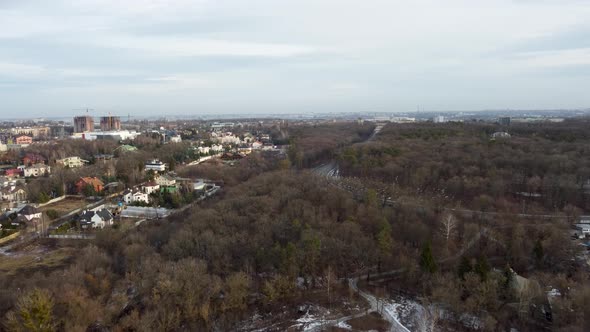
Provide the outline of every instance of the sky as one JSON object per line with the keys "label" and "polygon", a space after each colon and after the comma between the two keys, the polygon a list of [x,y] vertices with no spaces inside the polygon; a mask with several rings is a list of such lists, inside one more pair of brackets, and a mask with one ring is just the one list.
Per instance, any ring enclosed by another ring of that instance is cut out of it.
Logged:
{"label": "sky", "polygon": [[560,0],[444,0],[246,0],[0,0],[0,117],[70,116],[87,107],[97,116],[109,113],[134,116],[265,113],[269,114],[323,112],[389,112],[463,110],[508,109],[565,109],[590,108],[590,1]]}

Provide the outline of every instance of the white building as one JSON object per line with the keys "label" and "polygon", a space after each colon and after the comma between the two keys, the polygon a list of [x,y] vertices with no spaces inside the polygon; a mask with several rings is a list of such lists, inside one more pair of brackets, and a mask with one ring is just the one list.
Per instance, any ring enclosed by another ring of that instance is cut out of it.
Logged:
{"label": "white building", "polygon": [[211,150],[215,153],[221,152],[225,150],[224,149],[222,145],[218,144],[215,144],[211,146]]}
{"label": "white building", "polygon": [[215,130],[220,130],[224,128],[233,128],[235,124],[232,122],[214,122],[211,126],[212,129]]}
{"label": "white building", "polygon": [[27,197],[27,193],[26,192],[22,187],[18,187],[13,185],[0,189],[0,198],[2,201],[11,202],[19,202],[26,201]]}
{"label": "white building", "polygon": [[155,179],[155,182],[161,187],[166,187],[175,186],[176,184],[176,180],[172,177],[168,175],[164,174],[166,175],[157,176]]}
{"label": "white building", "polygon": [[40,219],[42,216],[42,212],[40,211],[36,208],[30,205],[27,205],[21,209],[18,213],[18,215],[25,217],[28,221],[30,221],[34,219]]}
{"label": "white building", "polygon": [[8,146],[5,144],[1,142],[0,143],[0,152],[4,152],[8,151]]}
{"label": "white building", "polygon": [[149,171],[150,170],[158,172],[162,172],[166,170],[166,165],[167,164],[163,163],[157,159],[152,159],[154,160],[149,160],[149,161],[145,163],[145,171]]}
{"label": "white building", "polygon": [[492,134],[492,138],[509,138],[512,136],[509,133],[505,132],[496,132]]}
{"label": "white building", "polygon": [[75,168],[81,167],[86,163],[89,161],[85,160],[84,160],[77,156],[73,156],[75,157],[69,157],[62,159],[56,160],[56,163],[59,164],[63,165],[64,167]]}
{"label": "white building", "polygon": [[171,136],[169,141],[172,143],[178,143],[182,142],[181,136],[179,135],[174,135],[176,136]]}
{"label": "white building", "polygon": [[149,195],[153,193],[158,191],[160,187],[161,186],[154,182],[148,182],[142,186],[143,192]]}
{"label": "white building", "polygon": [[259,141],[255,141],[257,142],[252,143],[252,148],[253,150],[257,150],[262,149],[263,145],[263,143]]}
{"label": "white building", "polygon": [[133,131],[123,130],[118,131],[101,131],[93,132],[75,133],[71,138],[79,138],[87,140],[108,139],[119,141],[124,140],[134,140],[140,133]]}
{"label": "white building", "polygon": [[126,204],[136,203],[141,202],[145,203],[149,203],[149,199],[148,194],[138,189],[128,189],[124,191],[123,195],[123,199]]}
{"label": "white building", "polygon": [[576,230],[580,231],[582,234],[586,235],[590,234],[590,224],[576,224],[575,226]]}
{"label": "white building", "polygon": [[83,211],[79,218],[80,225],[82,229],[91,228],[104,228],[105,226],[112,225],[113,221],[113,215],[107,209],[103,208],[102,209]]}
{"label": "white building", "polygon": [[37,177],[42,176],[46,174],[50,174],[51,170],[50,166],[43,164],[39,163],[33,165],[29,167],[24,168],[24,177]]}
{"label": "white building", "polygon": [[436,116],[433,118],[433,122],[436,123],[442,123],[446,122],[446,120],[444,116]]}
{"label": "white building", "polygon": [[211,149],[212,148],[208,147],[199,146],[197,149],[197,151],[201,154],[209,154],[211,150]]}
{"label": "white building", "polygon": [[391,122],[398,123],[411,123],[416,122],[416,118],[412,117],[392,117],[391,120]]}
{"label": "white building", "polygon": [[221,145],[234,144],[236,145],[241,143],[241,142],[240,138],[233,135],[234,134],[228,134],[230,135],[225,135],[216,139],[217,142],[223,144]]}

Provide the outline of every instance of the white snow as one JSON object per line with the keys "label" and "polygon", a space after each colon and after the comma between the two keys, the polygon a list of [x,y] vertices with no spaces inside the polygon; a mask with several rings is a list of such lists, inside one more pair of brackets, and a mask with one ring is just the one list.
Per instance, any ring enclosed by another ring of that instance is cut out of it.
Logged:
{"label": "white snow", "polygon": [[349,330],[352,330],[352,327],[345,322],[343,321],[341,322],[339,322],[336,326],[336,327]]}

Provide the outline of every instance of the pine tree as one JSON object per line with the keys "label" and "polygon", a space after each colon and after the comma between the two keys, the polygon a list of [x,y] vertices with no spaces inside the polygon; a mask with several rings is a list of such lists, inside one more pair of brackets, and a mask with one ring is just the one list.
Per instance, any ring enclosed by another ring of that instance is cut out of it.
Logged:
{"label": "pine tree", "polygon": [[533,249],[533,255],[535,260],[539,265],[542,261],[544,256],[544,252],[542,243],[540,239],[537,239],[537,240]]}
{"label": "pine tree", "polygon": [[422,271],[427,272],[431,274],[436,272],[437,270],[437,266],[434,258],[432,252],[431,244],[432,243],[428,242],[423,246],[422,252],[420,256],[420,266],[422,270]]}
{"label": "pine tree", "polygon": [[462,256],[461,259],[459,266],[458,265],[457,271],[459,278],[464,279],[465,274],[471,272],[473,269],[470,262],[468,258],[464,256]]}
{"label": "pine tree", "polygon": [[379,272],[381,269],[381,265],[382,261],[390,257],[393,245],[391,235],[391,227],[389,223],[385,220],[383,220],[380,226],[380,230],[376,237],[379,250],[379,255],[378,268]]}
{"label": "pine tree", "polygon": [[491,268],[485,256],[482,255],[478,257],[474,270],[480,277],[482,281],[488,280],[487,279],[488,275],[491,270]]}

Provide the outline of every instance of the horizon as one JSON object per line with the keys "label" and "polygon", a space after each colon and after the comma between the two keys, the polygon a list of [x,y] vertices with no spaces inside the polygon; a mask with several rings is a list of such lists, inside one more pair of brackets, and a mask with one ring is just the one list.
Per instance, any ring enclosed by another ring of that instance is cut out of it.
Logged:
{"label": "horizon", "polygon": [[0,122],[53,121],[73,121],[73,117],[84,116],[90,116],[96,121],[105,116],[119,117],[123,123],[136,120],[155,120],[164,119],[172,121],[187,120],[200,120],[204,121],[227,120],[264,119],[285,119],[290,120],[295,119],[352,119],[358,117],[365,117],[370,120],[370,117],[381,117],[412,116],[422,119],[438,115],[443,116],[455,115],[459,118],[474,116],[481,119],[507,116],[517,118],[531,117],[566,118],[572,118],[590,115],[590,108],[581,109],[542,109],[534,110],[523,109],[495,110],[491,109],[483,110],[418,110],[403,112],[368,111],[332,112],[286,113],[282,114],[260,113],[231,113],[221,114],[211,113],[189,114],[141,115],[109,113],[73,113],[69,115],[62,116],[8,117],[0,116]]}

